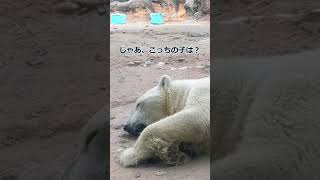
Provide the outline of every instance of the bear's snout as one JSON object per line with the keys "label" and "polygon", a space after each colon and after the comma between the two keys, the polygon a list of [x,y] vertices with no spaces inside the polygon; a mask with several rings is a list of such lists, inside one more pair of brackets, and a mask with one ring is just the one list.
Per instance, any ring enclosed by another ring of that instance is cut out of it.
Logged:
{"label": "bear's snout", "polygon": [[126,124],[124,124],[123,129],[126,131],[128,131],[128,125]]}
{"label": "bear's snout", "polygon": [[139,136],[142,131],[143,131],[146,126],[143,124],[135,124],[131,125],[129,124],[125,124],[123,127],[123,129],[129,133],[130,134],[135,136]]}
{"label": "bear's snout", "polygon": [[143,124],[139,124],[135,127],[135,131],[139,134],[144,130],[146,126]]}

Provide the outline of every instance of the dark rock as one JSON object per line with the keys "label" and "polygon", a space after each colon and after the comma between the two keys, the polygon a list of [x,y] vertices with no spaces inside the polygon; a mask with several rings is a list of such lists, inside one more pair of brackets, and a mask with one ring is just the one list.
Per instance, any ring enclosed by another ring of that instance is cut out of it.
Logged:
{"label": "dark rock", "polygon": [[117,130],[122,128],[124,126],[120,125],[115,125],[117,126],[112,127]]}
{"label": "dark rock", "polygon": [[26,61],[26,64],[30,66],[36,66],[44,64],[44,61],[40,59],[36,58],[37,59],[34,59]]}
{"label": "dark rock", "polygon": [[48,54],[48,51],[45,49],[37,49],[39,50],[35,50],[34,53],[38,56],[43,56]]}
{"label": "dark rock", "polygon": [[179,57],[178,62],[184,62],[186,60],[184,58],[180,58]]}

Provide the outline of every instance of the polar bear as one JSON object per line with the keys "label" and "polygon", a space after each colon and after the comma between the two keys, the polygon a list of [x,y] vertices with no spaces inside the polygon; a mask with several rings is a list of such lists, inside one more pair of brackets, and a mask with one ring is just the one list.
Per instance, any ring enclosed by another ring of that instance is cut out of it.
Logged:
{"label": "polar bear", "polygon": [[261,58],[231,59],[215,60],[213,68],[214,73],[211,82],[211,118],[212,122],[211,133],[211,174],[210,178],[221,180],[297,180],[307,179],[312,180],[320,179],[320,103],[320,60],[320,50],[298,54]]}
{"label": "polar bear", "polygon": [[81,132],[78,151],[72,161],[68,162],[66,158],[66,162],[70,163],[61,175],[56,179],[63,180],[86,180],[90,179],[99,180],[106,180],[107,176],[106,171],[107,163],[106,159],[108,158],[107,153],[109,150],[106,139],[108,133],[107,130],[108,118],[109,110],[107,104],[102,108],[93,116],[88,121]]}
{"label": "polar bear", "polygon": [[126,167],[131,166],[135,166],[147,159],[156,158],[161,160],[170,165],[175,165],[180,164],[188,160],[190,155],[207,152],[209,148],[210,128],[210,77],[190,80],[172,80],[168,75],[163,75],[160,80],[159,84],[145,93],[136,101],[135,108],[131,114],[127,122],[124,126],[124,130],[134,135],[140,135],[137,140],[134,146],[123,151],[120,157],[120,164]]}

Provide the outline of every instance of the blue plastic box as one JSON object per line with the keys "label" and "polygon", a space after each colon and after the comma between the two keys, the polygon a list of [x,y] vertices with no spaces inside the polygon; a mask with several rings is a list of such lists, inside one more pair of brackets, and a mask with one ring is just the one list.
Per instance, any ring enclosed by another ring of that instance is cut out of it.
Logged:
{"label": "blue plastic box", "polygon": [[113,14],[111,14],[111,24],[125,24],[127,23],[126,16],[125,14],[117,13]]}
{"label": "blue plastic box", "polygon": [[151,23],[152,24],[164,24],[164,14],[162,13],[150,13]]}

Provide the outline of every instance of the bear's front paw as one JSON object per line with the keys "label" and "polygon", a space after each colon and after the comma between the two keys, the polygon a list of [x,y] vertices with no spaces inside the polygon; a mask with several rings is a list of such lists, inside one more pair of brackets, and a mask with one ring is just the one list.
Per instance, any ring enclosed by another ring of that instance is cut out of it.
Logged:
{"label": "bear's front paw", "polygon": [[138,164],[138,160],[137,155],[134,150],[134,148],[129,148],[127,149],[126,149],[121,153],[120,158],[120,164],[125,167],[134,166],[136,166]]}

